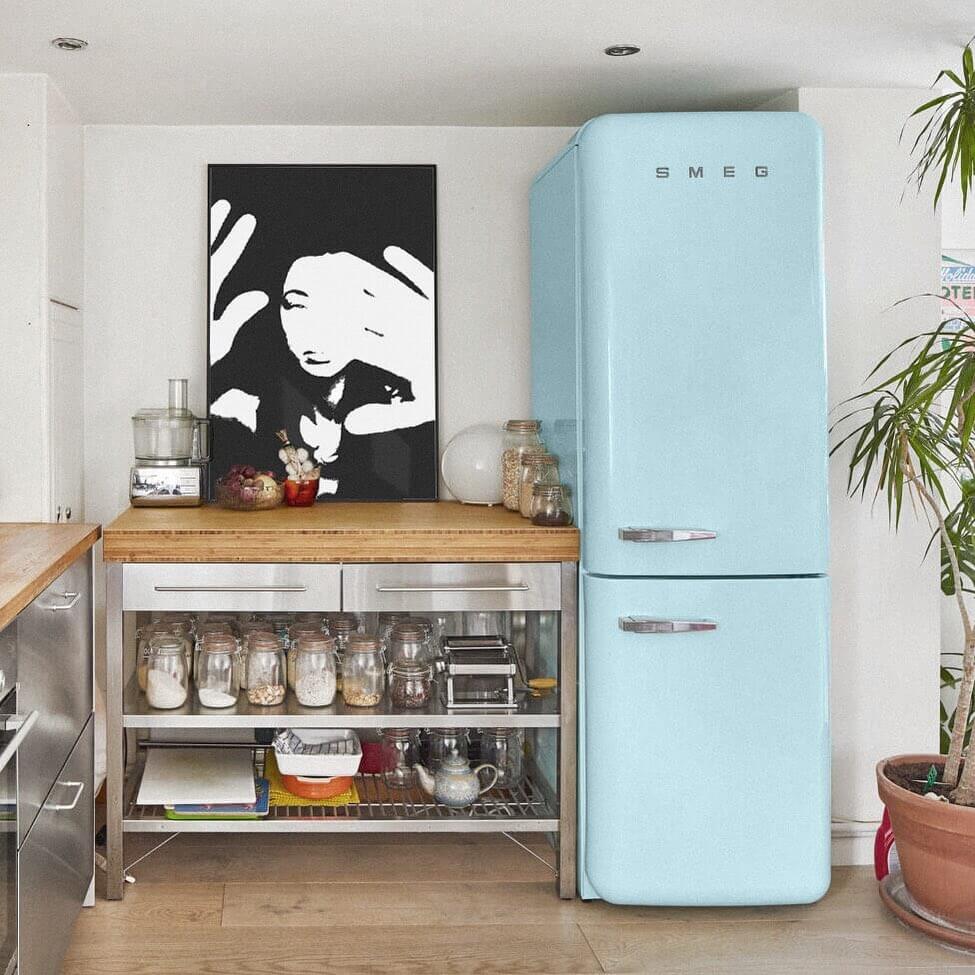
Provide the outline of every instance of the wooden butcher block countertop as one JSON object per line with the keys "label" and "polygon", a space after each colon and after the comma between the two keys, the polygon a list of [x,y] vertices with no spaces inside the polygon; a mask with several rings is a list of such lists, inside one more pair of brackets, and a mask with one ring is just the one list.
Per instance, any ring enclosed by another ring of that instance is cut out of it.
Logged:
{"label": "wooden butcher block countertop", "polygon": [[486,507],[444,502],[357,503],[332,501],[305,508],[281,506],[267,511],[241,512],[210,505],[194,508],[130,508],[104,530],[104,560],[114,562],[237,562],[262,563],[367,562],[518,562],[579,561],[579,536],[576,528],[541,528],[500,506]]}
{"label": "wooden butcher block countertop", "polygon": [[0,523],[0,629],[4,628],[38,595],[76,560],[94,546],[100,535],[100,526],[88,524]]}

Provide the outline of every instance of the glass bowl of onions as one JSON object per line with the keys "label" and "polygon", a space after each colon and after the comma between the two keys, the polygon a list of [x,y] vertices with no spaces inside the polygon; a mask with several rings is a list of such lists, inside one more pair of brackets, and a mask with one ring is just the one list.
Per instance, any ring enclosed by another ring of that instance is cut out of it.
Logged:
{"label": "glass bowl of onions", "polygon": [[276,507],[281,504],[284,494],[283,486],[270,472],[257,470],[251,465],[235,465],[217,481],[215,487],[215,496],[217,503],[223,507],[238,510],[264,510]]}

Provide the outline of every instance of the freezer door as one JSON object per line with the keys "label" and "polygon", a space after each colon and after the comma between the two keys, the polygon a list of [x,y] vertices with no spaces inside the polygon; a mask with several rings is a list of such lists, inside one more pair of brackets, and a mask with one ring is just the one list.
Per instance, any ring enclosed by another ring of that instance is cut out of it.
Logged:
{"label": "freezer door", "polygon": [[826,579],[686,580],[615,580],[585,577],[583,662],[585,794],[583,798],[585,878],[601,899],[620,904],[669,905],[751,905],[813,902],[825,893],[830,878],[827,587]]}
{"label": "freezer door", "polygon": [[614,575],[768,575],[825,573],[827,560],[826,503],[827,425],[822,254],[820,133],[812,119],[794,112],[614,116],[594,120],[582,133],[578,151],[581,245],[580,417],[583,431],[583,563],[590,572]]}

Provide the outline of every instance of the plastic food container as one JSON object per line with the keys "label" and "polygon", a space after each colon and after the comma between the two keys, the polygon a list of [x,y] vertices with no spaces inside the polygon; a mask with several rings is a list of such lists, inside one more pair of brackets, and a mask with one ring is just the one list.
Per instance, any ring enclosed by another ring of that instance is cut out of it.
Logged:
{"label": "plastic food container", "polygon": [[[319,777],[354,776],[358,772],[362,757],[361,743],[354,731],[343,729],[302,729],[290,729],[291,740],[297,739],[300,751],[282,751],[279,746],[281,734],[275,740],[275,759],[282,776],[302,776]],[[308,798],[324,798],[321,794]]]}
{"label": "plastic food container", "polygon": [[346,792],[351,788],[352,776],[322,777],[315,777],[295,776],[282,774],[281,779],[284,786],[288,791],[302,798],[326,800]]}

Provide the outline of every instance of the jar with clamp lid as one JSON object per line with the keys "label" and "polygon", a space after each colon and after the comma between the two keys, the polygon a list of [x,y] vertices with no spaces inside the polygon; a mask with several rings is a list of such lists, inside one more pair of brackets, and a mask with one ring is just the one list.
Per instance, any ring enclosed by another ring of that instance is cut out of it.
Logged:
{"label": "jar with clamp lid", "polygon": [[336,639],[320,632],[318,634],[302,633],[294,642],[292,648],[296,654],[294,689],[299,704],[306,707],[323,707],[333,704],[336,692],[336,674],[335,661]]}
{"label": "jar with clamp lid", "polygon": [[419,663],[426,666],[430,665],[432,658],[430,647],[430,638],[422,625],[408,619],[396,624],[390,633],[388,647],[388,658],[391,664],[400,661],[410,661]]}
{"label": "jar with clamp lid", "polygon": [[562,485],[540,484],[536,483],[533,487],[531,506],[530,511],[532,524],[541,527],[565,527],[571,525],[572,521],[571,509],[567,495],[567,491]]}
{"label": "jar with clamp lid", "polygon": [[183,639],[179,635],[171,634],[156,634],[150,639],[147,661],[146,696],[149,707],[161,709],[172,709],[180,707],[185,703],[188,695],[189,680]]}
{"label": "jar with clamp lid", "polygon": [[385,669],[380,641],[376,637],[366,634],[354,633],[349,636],[343,663],[343,697],[346,704],[355,707],[374,707],[381,703],[385,690]]}
{"label": "jar with clamp lid", "polygon": [[336,677],[337,689],[341,692],[343,685],[343,667],[348,640],[350,635],[358,631],[359,621],[355,615],[350,613],[331,614],[327,620],[328,631],[336,638]]}
{"label": "jar with clamp lid", "polygon": [[415,660],[399,658],[393,661],[389,667],[389,695],[391,704],[398,709],[420,709],[428,706],[432,697],[432,684],[429,664]]}
{"label": "jar with clamp lid", "polygon": [[498,770],[497,787],[514,788],[519,785],[523,776],[524,734],[521,728],[483,728],[480,737],[480,760],[494,766]]}
{"label": "jar with clamp lid", "polygon": [[505,423],[502,459],[502,494],[504,507],[510,510],[520,510],[520,489],[519,482],[521,458],[526,451],[536,451],[544,448],[539,436],[540,422],[536,420],[509,420]]}
{"label": "jar with clamp lid", "polygon": [[307,621],[297,621],[289,627],[287,649],[287,679],[288,687],[293,690],[295,686],[296,672],[297,650],[296,644],[303,637],[314,637],[323,635],[323,622]]}
{"label": "jar with clamp lid", "polygon": [[543,485],[557,485],[561,483],[559,474],[558,459],[555,455],[542,451],[528,452],[522,455],[519,482],[519,510],[523,517],[530,518],[531,514],[531,504],[534,486],[538,484]]}
{"label": "jar with clamp lid", "polygon": [[287,668],[285,652],[281,639],[274,635],[258,633],[251,635],[248,642],[246,662],[246,692],[249,703],[262,706],[274,706],[282,703],[286,694],[286,680]]}
{"label": "jar with clamp lid", "polygon": [[237,703],[239,692],[238,645],[234,637],[227,633],[210,633],[204,637],[196,673],[197,696],[201,706],[209,708],[221,708],[233,706]]}
{"label": "jar with clamp lid", "polygon": [[404,728],[389,728],[383,730],[381,747],[383,779],[386,786],[393,789],[409,789],[415,787],[417,780],[416,766],[420,761],[420,743],[418,731]]}

